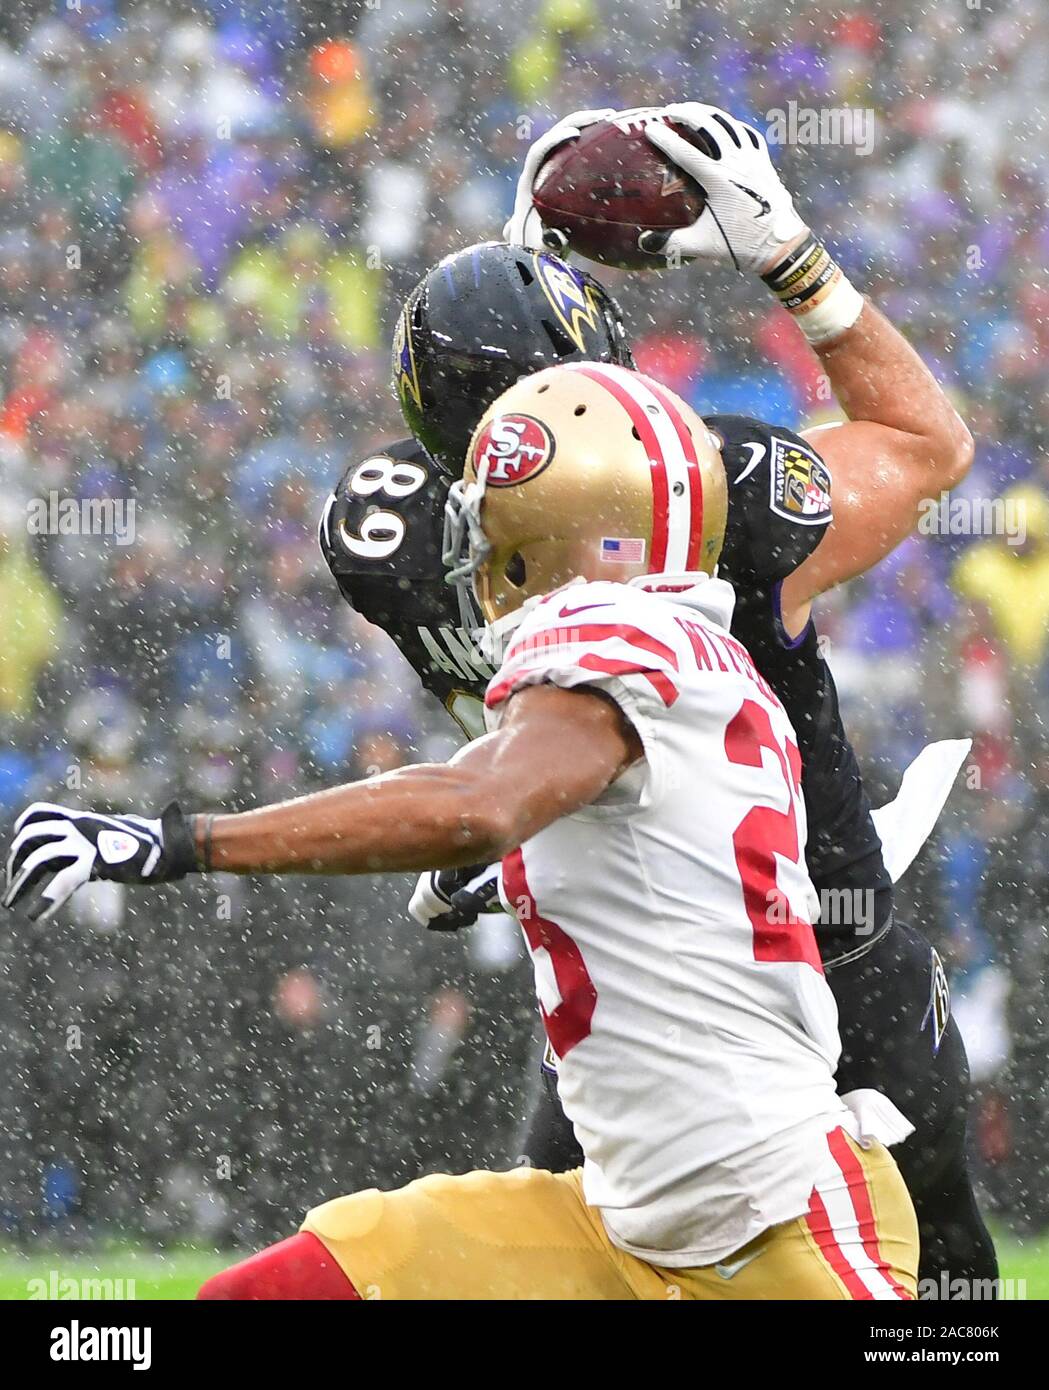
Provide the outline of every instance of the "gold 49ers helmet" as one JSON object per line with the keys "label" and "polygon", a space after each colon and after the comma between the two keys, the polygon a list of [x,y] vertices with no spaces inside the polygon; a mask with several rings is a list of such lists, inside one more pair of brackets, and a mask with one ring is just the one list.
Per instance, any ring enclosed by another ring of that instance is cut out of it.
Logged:
{"label": "gold 49ers helmet", "polygon": [[445,559],[451,583],[472,584],[486,619],[491,622],[518,608],[527,598],[554,590],[576,577],[625,581],[644,574],[713,573],[724,538],[727,503],[726,481],[718,446],[697,414],[666,387],[640,373],[611,364],[580,362],[554,366],[518,381],[492,404],[479,423],[469,445],[463,479],[452,486],[446,510]]}

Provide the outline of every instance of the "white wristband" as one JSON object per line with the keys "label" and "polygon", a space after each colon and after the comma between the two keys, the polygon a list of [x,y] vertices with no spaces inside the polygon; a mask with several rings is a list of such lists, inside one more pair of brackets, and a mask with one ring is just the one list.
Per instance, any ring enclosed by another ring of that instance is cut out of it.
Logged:
{"label": "white wristband", "polygon": [[804,243],[790,252],[782,262],[761,278],[796,321],[808,341],[814,345],[823,343],[841,334],[854,324],[862,311],[864,300],[820,241],[811,235]]}
{"label": "white wristband", "polygon": [[839,268],[839,278],[828,290],[826,296],[814,305],[792,315],[809,343],[815,345],[826,342],[844,332],[856,322],[864,305],[864,298]]}

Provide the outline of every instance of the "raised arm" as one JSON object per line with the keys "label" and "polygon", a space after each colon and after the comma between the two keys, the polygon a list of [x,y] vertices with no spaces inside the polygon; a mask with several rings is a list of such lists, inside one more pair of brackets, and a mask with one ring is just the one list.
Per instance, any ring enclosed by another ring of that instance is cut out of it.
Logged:
{"label": "raised arm", "polygon": [[877,308],[862,298],[798,214],[773,165],[763,136],[725,113],[695,102],[664,108],[669,117],[703,133],[705,147],[717,146],[716,160],[661,122],[646,127],[646,137],[702,185],[708,204],[694,226],[660,237],[652,253],[731,264],[758,277],[793,317],[819,359],[848,421],[806,433],[828,464],[832,478],[834,519],[817,550],[782,584],[781,603],[785,627],[794,635],[806,625],[813,596],[870,568],[899,544],[917,525],[922,500],[958,484],[971,466],[973,448],[970,433],[919,356]]}
{"label": "raised arm", "polygon": [[781,593],[784,622],[795,633],[804,626],[812,597],[869,569],[899,545],[917,526],[922,501],[956,485],[964,478],[972,462],[973,444],[971,434],[920,357],[878,309],[867,301],[857,321],[837,338],[814,347],[848,422],[813,428],[805,433],[829,466],[833,484],[833,520],[820,546],[784,583]]}
{"label": "raised arm", "polygon": [[[958,484],[971,466],[973,447],[969,432],[920,358],[888,320],[853,287],[797,211],[772,162],[764,136],[726,112],[698,102],[686,102],[642,112],[645,137],[703,188],[706,205],[694,224],[671,232],[643,232],[639,248],[670,266],[692,261],[729,266],[760,279],[793,318],[818,356],[848,421],[807,433],[829,466],[832,479],[834,519],[816,552],[783,583],[781,598],[785,626],[795,634],[806,624],[813,596],[876,565],[916,527],[922,501]],[[542,231],[530,199],[539,157],[552,142],[578,134],[571,121],[537,143],[523,170],[508,234],[538,245]],[[673,126],[687,126],[701,138],[688,141]]]}

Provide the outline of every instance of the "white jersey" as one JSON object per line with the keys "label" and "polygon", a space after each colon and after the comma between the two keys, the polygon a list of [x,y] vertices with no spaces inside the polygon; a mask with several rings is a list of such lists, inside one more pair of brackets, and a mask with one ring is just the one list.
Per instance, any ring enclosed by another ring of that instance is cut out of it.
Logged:
{"label": "white jersey", "polygon": [[832,1079],[838,1056],[837,1014],[810,925],[816,897],[804,866],[806,828],[795,734],[781,704],[728,629],[734,594],[726,582],[689,575],[680,592],[651,592],[635,584],[575,583],[527,608],[487,693],[487,721],[495,728],[513,691],[539,682],[599,688],[621,707],[641,739],[646,755],[590,806],[547,827],[503,861],[502,894],[522,926],[532,958],[541,1012],[558,1064],[558,1092],[584,1152],[583,1190],[618,1246],[658,1264],[680,1266],[715,1263],[770,1226],[805,1213],[830,1129],[851,1122]]}

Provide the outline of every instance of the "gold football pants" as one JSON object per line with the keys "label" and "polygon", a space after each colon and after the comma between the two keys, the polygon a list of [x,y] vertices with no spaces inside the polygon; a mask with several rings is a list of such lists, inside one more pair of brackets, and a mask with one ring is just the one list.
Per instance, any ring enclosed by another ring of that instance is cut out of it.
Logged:
{"label": "gold football pants", "polygon": [[737,1300],[851,1300],[914,1298],[918,1252],[917,1230],[911,1201],[891,1155],[879,1145],[864,1150],[839,1128],[827,1136],[829,1159],[816,1179],[805,1215],[773,1227],[716,1265],[684,1269],[660,1267],[618,1249],[608,1238],[599,1212],[584,1203],[580,1170],[559,1174],[534,1169],[427,1176],[391,1193],[369,1190],[330,1201],[310,1211],[302,1227],[322,1241],[363,1299],[552,1300],[656,1299]]}

